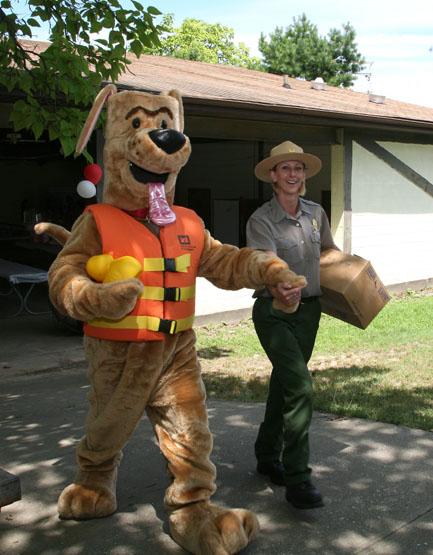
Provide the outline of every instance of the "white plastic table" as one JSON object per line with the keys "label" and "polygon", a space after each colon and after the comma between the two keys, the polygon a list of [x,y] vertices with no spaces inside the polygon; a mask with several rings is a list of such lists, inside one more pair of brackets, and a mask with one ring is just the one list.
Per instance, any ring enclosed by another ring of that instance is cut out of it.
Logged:
{"label": "white plastic table", "polygon": [[[44,314],[48,311],[36,312],[30,309],[29,302],[29,297],[34,287],[38,283],[48,282],[48,272],[38,268],[10,261],[0,258],[0,277],[6,279],[10,285],[10,290],[5,293],[0,293],[0,295],[5,296],[15,292],[19,301],[19,306],[16,312],[8,317],[16,316],[25,311],[30,314]],[[24,294],[18,285],[27,283],[28,287]]]}

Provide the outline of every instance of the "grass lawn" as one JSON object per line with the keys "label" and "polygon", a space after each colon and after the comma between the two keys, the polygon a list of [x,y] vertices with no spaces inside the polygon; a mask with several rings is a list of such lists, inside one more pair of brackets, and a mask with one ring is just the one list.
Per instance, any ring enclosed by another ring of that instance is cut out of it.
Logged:
{"label": "grass lawn", "polygon": [[[433,431],[433,290],[430,295],[413,293],[392,299],[365,331],[323,315],[313,356],[309,366],[312,372],[315,386],[315,410],[337,414],[371,419]],[[252,321],[248,319],[237,323],[208,325],[197,328],[197,347],[209,396],[240,401],[265,401],[271,366],[263,352],[255,334]]]}

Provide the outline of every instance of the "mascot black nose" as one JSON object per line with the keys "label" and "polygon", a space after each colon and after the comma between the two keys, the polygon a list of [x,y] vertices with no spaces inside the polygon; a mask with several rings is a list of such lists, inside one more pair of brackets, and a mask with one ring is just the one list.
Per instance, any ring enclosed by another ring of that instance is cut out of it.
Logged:
{"label": "mascot black nose", "polygon": [[161,149],[168,154],[171,154],[181,149],[184,145],[186,141],[185,135],[173,129],[157,129],[149,133],[151,140]]}

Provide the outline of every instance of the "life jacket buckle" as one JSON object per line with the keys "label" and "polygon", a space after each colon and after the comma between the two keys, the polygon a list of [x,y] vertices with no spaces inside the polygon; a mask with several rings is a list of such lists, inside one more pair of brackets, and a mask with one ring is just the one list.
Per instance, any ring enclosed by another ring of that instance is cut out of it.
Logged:
{"label": "life jacket buckle", "polygon": [[164,301],[176,301],[180,300],[180,292],[179,288],[175,287],[170,287],[172,288],[165,288],[164,291]]}
{"label": "life jacket buckle", "polygon": [[164,258],[164,271],[172,272],[176,272],[176,260],[173,258]]}
{"label": "life jacket buckle", "polygon": [[167,334],[175,334],[176,332],[177,323],[176,320],[160,319],[159,325],[157,331]]}

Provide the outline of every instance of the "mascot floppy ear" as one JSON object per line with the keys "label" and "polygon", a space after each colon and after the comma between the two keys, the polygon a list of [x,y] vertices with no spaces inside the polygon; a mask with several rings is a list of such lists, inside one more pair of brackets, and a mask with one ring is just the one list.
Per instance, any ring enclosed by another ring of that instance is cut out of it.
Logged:
{"label": "mascot floppy ear", "polygon": [[94,129],[101,111],[107,99],[112,95],[117,93],[116,85],[110,84],[104,87],[97,95],[78,139],[75,151],[76,156],[83,152]]}
{"label": "mascot floppy ear", "polygon": [[174,98],[178,101],[179,107],[178,116],[179,120],[176,127],[178,131],[183,132],[184,130],[184,118],[183,103],[181,95],[179,91],[174,89],[166,93],[165,94]]}

